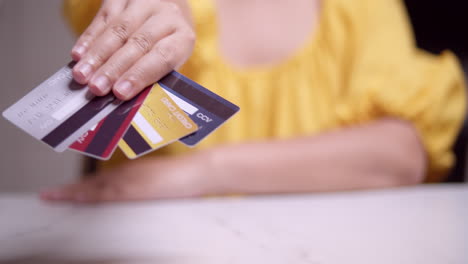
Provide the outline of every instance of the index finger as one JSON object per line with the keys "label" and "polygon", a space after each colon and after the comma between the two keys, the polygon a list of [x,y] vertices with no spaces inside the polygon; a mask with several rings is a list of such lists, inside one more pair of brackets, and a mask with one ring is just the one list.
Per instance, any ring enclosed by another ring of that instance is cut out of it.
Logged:
{"label": "index finger", "polygon": [[[85,55],[88,50],[90,46],[94,41],[106,28],[110,21],[125,8],[128,0],[115,0],[111,1],[104,1],[101,7],[89,26],[86,29],[80,36],[72,49],[71,54],[74,61],[79,61]],[[112,4],[109,3],[112,2]]]}

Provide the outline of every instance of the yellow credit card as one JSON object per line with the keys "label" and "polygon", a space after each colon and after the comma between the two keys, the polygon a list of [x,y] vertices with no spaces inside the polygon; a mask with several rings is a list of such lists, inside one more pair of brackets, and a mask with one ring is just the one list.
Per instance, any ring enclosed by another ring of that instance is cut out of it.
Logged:
{"label": "yellow credit card", "polygon": [[126,133],[120,141],[118,145],[128,158],[133,159],[137,158],[148,153],[180,139],[197,131],[198,127],[184,111],[179,108],[179,107],[157,83],[152,88],[148,96],[139,110]]}

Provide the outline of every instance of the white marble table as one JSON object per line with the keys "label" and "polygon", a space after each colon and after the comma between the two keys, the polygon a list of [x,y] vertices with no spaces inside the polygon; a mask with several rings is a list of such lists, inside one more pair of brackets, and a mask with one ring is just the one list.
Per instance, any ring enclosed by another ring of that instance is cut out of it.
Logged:
{"label": "white marble table", "polygon": [[436,264],[468,264],[468,186],[455,186],[445,185],[366,192],[301,196],[212,198],[199,200],[151,202],[87,207],[42,203],[31,194],[0,194],[0,263],[96,264],[189,263],[253,263],[257,264],[296,263],[327,264],[335,263],[384,264]]}

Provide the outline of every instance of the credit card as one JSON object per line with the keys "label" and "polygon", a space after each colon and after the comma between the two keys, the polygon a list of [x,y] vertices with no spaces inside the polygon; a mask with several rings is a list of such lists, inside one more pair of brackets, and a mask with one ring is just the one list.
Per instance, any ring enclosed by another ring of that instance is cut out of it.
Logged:
{"label": "credit card", "polygon": [[91,94],[85,85],[81,85],[73,81],[72,72],[73,62],[68,64],[3,112],[3,116],[11,122],[35,138],[45,143],[58,152],[63,152],[77,139],[103,118],[117,108],[121,101],[116,99],[112,94],[101,97],[96,97]]}
{"label": "credit card", "polygon": [[177,72],[173,71],[158,82],[165,91],[178,106],[185,111],[198,126],[198,131],[179,140],[190,147],[194,146],[214,131],[235,114],[239,111],[239,107],[191,80]]}
{"label": "credit card", "polygon": [[69,148],[73,150],[94,158],[104,160],[108,160],[114,152],[120,140],[128,129],[136,113],[137,113],[152,88],[149,86],[132,99],[124,102],[117,108],[101,121],[92,129],[88,131],[72,144]]}
{"label": "credit card", "polygon": [[198,128],[195,122],[194,123],[161,88],[158,84],[155,84],[151,90],[147,98],[136,114],[129,128],[122,139],[119,142],[119,146],[128,158],[134,159],[150,152],[173,142],[196,131]]}

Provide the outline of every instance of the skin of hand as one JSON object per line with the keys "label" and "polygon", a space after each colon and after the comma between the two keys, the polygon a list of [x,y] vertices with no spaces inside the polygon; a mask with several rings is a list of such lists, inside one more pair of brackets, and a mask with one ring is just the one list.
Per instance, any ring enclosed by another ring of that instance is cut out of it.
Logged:
{"label": "skin of hand", "polygon": [[41,198],[45,200],[60,201],[71,201],[85,203],[119,201],[130,201],[152,199],[192,197],[196,197],[208,192],[209,178],[204,176],[206,167],[202,166],[203,159],[200,154],[174,157],[167,157],[145,158],[126,163],[116,168],[99,173],[95,175],[90,175],[80,182],[41,193]]}
{"label": "skin of hand", "polygon": [[143,89],[157,81],[170,71],[182,65],[191,54],[195,40],[195,35],[192,25],[188,3],[184,0],[105,0],[91,24],[79,38],[71,51],[72,58],[77,62],[73,70],[74,79],[81,84],[88,84],[92,93],[101,96],[113,91],[116,97],[123,100],[130,99]]}
{"label": "skin of hand", "polygon": [[125,164],[114,170],[100,173],[95,177],[76,184],[42,193],[42,199],[56,201],[93,202],[124,201],[150,199],[194,197],[208,195],[243,194],[263,194],[337,191],[392,187],[417,184],[422,182],[426,173],[427,161],[426,155],[416,130],[409,122],[393,119],[383,119],[368,124],[343,129],[321,135],[288,140],[251,143],[219,147],[179,157],[154,158]]}

